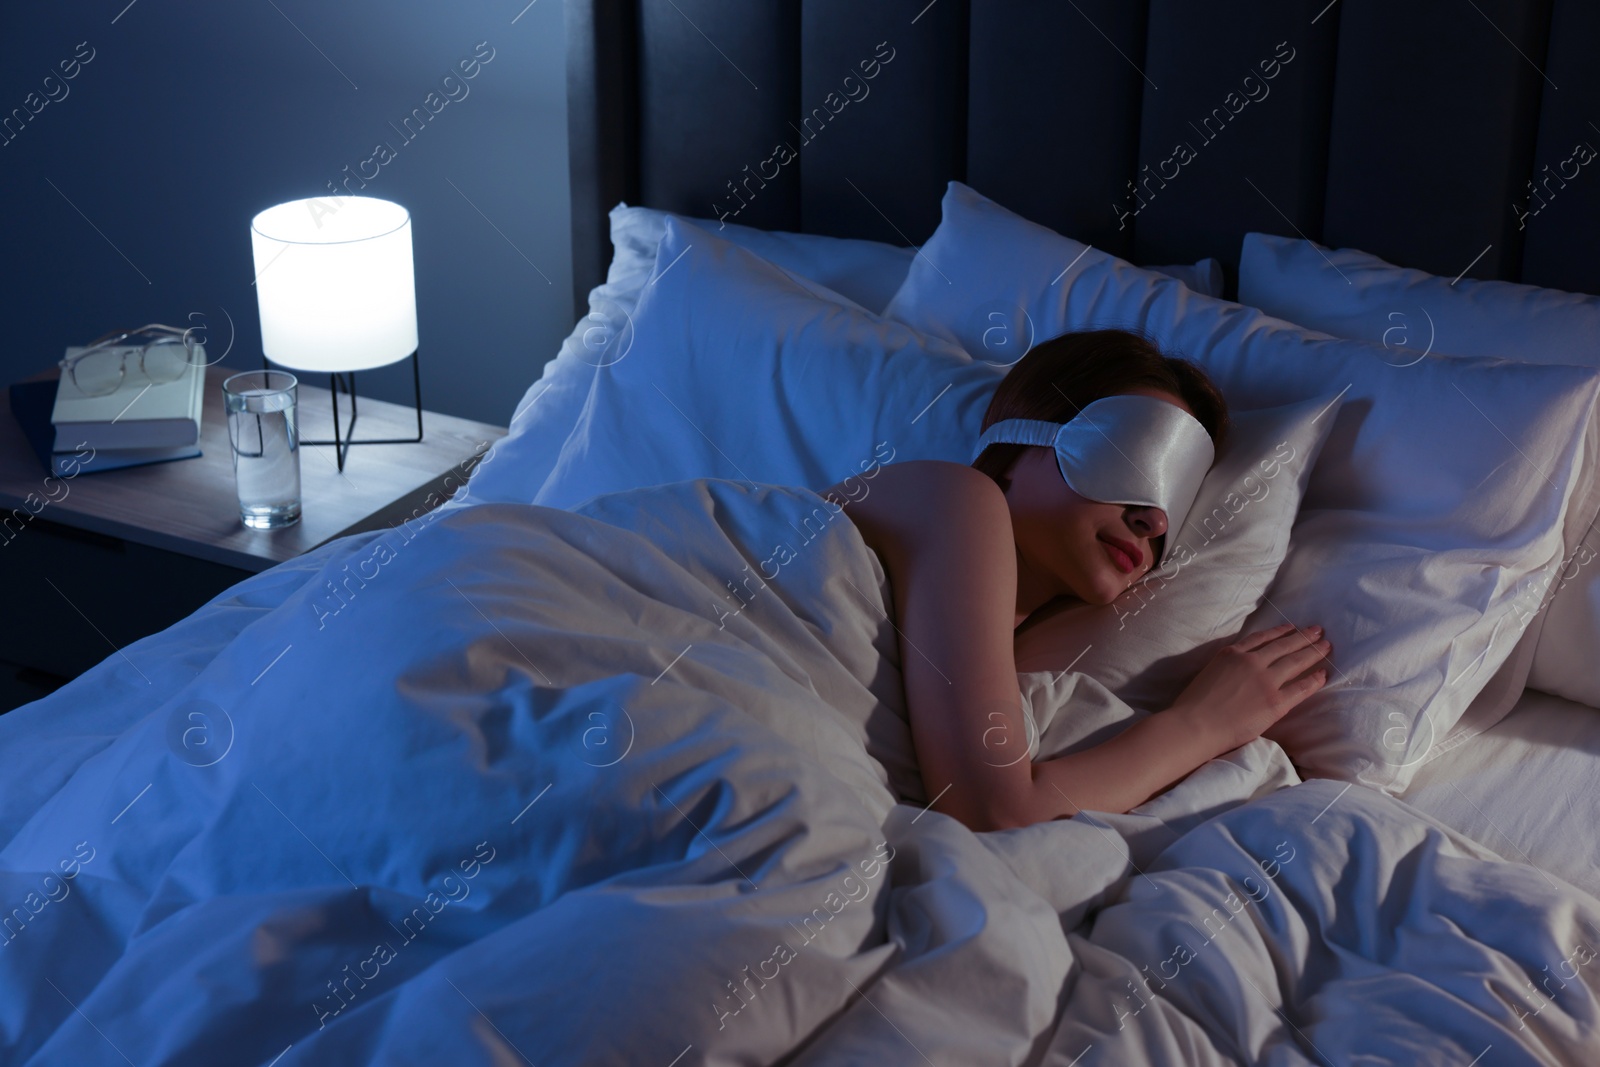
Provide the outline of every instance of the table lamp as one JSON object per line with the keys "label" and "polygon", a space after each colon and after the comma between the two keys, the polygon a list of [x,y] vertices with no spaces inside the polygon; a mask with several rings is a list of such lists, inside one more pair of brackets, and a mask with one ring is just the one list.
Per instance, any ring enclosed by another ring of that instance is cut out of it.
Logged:
{"label": "table lamp", "polygon": [[[411,225],[408,210],[393,202],[371,197],[334,196],[291,201],[263,210],[252,219],[251,233],[264,359],[296,371],[329,373],[334,439],[300,441],[308,445],[334,445],[341,473],[350,444],[416,443],[423,437]],[[357,412],[354,372],[392,364],[411,357],[417,421],[417,437],[353,440]],[[348,395],[351,415],[347,430],[340,431],[339,392]]]}

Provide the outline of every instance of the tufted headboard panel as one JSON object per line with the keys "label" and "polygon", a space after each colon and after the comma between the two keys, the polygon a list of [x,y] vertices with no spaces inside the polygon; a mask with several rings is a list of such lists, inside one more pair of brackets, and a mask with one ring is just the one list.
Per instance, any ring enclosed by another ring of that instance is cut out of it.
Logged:
{"label": "tufted headboard panel", "polygon": [[920,244],[936,227],[945,182],[957,178],[1027,217],[1141,264],[1222,259],[1232,293],[1242,234],[1255,229],[1360,249],[1441,275],[1497,278],[1600,294],[1600,162],[1588,165],[1600,138],[1600,67],[1589,53],[1600,38],[1600,4],[1578,0],[974,0],[566,0],[575,295],[580,314],[611,256],[606,213],[618,200],[768,228]]}

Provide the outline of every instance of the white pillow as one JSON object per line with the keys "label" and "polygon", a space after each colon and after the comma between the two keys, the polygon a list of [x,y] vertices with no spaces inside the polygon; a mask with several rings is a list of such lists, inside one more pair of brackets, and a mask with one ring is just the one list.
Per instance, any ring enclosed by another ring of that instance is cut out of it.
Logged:
{"label": "white pillow", "polygon": [[875,241],[780,231],[771,231],[619,203],[610,214],[614,253],[607,283],[617,285],[633,277],[642,286],[653,270],[667,218],[681,218],[777,265],[793,274],[821,284],[874,313],[880,313],[905,278],[916,250]]}
{"label": "white pillow", "polygon": [[1268,407],[1337,392],[1344,400],[1309,484],[1290,550],[1263,606],[1244,623],[1247,632],[1287,621],[1324,624],[1335,649],[1332,681],[1268,731],[1305,772],[1401,791],[1428,748],[1467,715],[1478,729],[1505,715],[1525,681],[1533,644],[1517,647],[1528,620],[1515,610],[1516,601],[1549,580],[1600,500],[1571,501],[1575,487],[1594,493],[1595,413],[1600,374],[1590,369],[1481,360],[1425,361],[1403,370],[1385,361],[1382,346],[1325,338],[1238,304],[1204,296],[1018,217],[954,181],[943,198],[943,219],[886,312],[915,327],[981,350],[983,309],[1008,306],[1045,336],[1097,326],[1142,330],[1165,350],[1205,366],[1234,408]]}
{"label": "white pillow", "polygon": [[1352,249],[1330,249],[1310,241],[1251,232],[1243,240],[1239,273],[1239,301],[1272,315],[1333,336],[1384,344],[1392,362],[1408,364],[1431,355],[1499,357],[1534,363],[1600,366],[1600,297],[1507,282],[1442,278],[1417,269],[1397,267],[1371,254]]}
{"label": "white pillow", "polygon": [[596,372],[580,418],[534,503],[568,509],[598,494],[699,477],[712,477],[821,488],[880,463],[917,458],[967,462],[985,407],[1003,369],[970,358],[956,346],[875,316],[684,219],[668,218],[654,271],[633,312],[634,336],[629,353]]}
{"label": "white pillow", "polygon": [[[634,338],[632,317],[641,290],[650,277],[669,213],[620,203],[610,211],[610,229],[614,252],[606,281],[589,292],[589,313],[580,320],[537,380],[530,385],[511,416],[510,428],[451,503],[455,506],[485,502],[531,502],[553,470],[560,449],[574,428],[597,369],[626,356]],[[888,301],[905,276],[915,250],[872,241],[765,231],[744,226],[703,221],[725,241],[745,247],[792,273],[828,287],[827,298],[878,310]]]}
{"label": "white pillow", "polygon": [[[1240,300],[1274,315],[1331,335],[1380,341],[1389,351],[1388,359],[1403,366],[1430,356],[1501,356],[1534,363],[1564,363],[1600,367],[1600,297],[1500,281],[1447,279],[1414,269],[1394,266],[1371,254],[1351,249],[1328,249],[1313,242],[1250,232],[1244,239],[1240,267]],[[1600,702],[1600,567],[1589,566],[1600,552],[1600,529],[1592,527],[1563,564],[1547,603],[1537,590],[1521,604],[1524,612],[1546,611],[1527,685],[1595,707]]]}
{"label": "white pillow", "polygon": [[1224,449],[1205,478],[1185,526],[1168,532],[1166,559],[1107,606],[1065,597],[1017,634],[1016,645],[1018,671],[1073,670],[1089,675],[1131,706],[1152,711],[1167,708],[1221,645],[1236,638],[1247,617],[1257,610],[1288,551],[1291,531],[1314,462],[1335,420],[1340,399],[1333,395],[1271,409],[1230,412],[1233,426]]}
{"label": "white pillow", "polygon": [[1205,258],[1192,265],[1174,265],[1152,266],[1143,268],[1178,279],[1195,292],[1214,297],[1222,297],[1224,288],[1224,277],[1221,263],[1213,258]]}

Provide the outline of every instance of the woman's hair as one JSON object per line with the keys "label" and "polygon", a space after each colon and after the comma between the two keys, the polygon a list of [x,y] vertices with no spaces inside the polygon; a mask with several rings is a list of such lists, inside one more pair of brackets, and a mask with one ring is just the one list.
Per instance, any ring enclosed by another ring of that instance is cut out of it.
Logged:
{"label": "woman's hair", "polygon": [[[985,414],[982,430],[1001,420],[1017,418],[1066,423],[1091,402],[1142,387],[1156,388],[1183,399],[1212,438],[1214,447],[1220,455],[1230,429],[1226,401],[1202,368],[1184,359],[1166,356],[1147,338],[1120,328],[1070,332],[1037,344],[1012,367],[998,385]],[[1006,472],[1027,446],[997,442],[988,446],[971,465],[989,476],[1004,490],[1010,486]]]}

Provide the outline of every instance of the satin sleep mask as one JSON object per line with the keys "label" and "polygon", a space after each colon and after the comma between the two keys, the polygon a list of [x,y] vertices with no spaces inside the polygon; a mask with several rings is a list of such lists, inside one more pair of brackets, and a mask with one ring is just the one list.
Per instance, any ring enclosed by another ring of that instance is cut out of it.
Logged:
{"label": "satin sleep mask", "polygon": [[[978,441],[974,459],[990,444],[1004,443],[1053,447],[1064,482],[1077,494],[1097,502],[1160,507],[1168,519],[1168,533],[1175,535],[1182,527],[1215,456],[1211,436],[1197,419],[1171,402],[1139,394],[1122,394],[1102,398],[1084,406],[1067,424],[1025,419],[1005,419],[987,428]],[[1163,557],[1173,541],[1170,536],[1162,541]]]}

